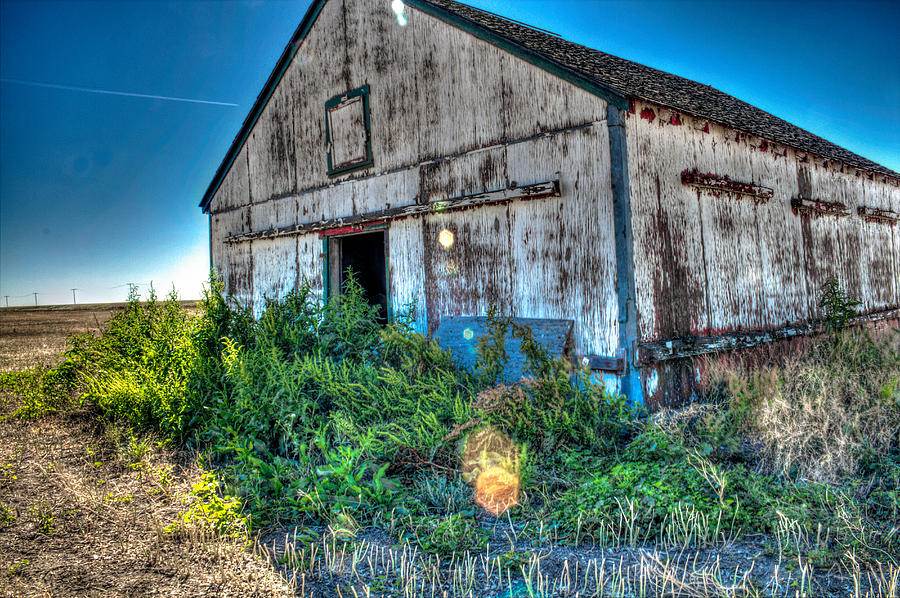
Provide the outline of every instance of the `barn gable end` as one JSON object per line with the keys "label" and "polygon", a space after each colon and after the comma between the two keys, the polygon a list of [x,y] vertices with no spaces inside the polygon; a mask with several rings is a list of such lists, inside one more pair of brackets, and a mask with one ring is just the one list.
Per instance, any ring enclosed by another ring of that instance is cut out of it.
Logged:
{"label": "barn gable end", "polygon": [[[410,4],[406,8],[406,26],[399,25],[388,1],[330,0],[317,7],[317,14],[209,202],[214,263],[239,302],[261,308],[266,297],[279,297],[305,279],[326,296],[334,265],[323,258],[323,231],[285,233],[287,228],[425,205],[426,211],[407,217],[385,219],[390,303],[395,312],[414,303],[420,329],[434,332],[443,315],[483,315],[492,304],[505,313],[524,317],[573,319],[578,354],[614,354],[619,345],[607,106],[605,99]],[[368,94],[372,165],[329,174],[326,104],[365,86]],[[440,206],[482,194],[508,193],[513,199],[488,203],[464,210],[444,210]],[[533,199],[517,197],[531,184],[556,185],[555,195]],[[441,245],[441,233],[453,235],[453,245]]]}

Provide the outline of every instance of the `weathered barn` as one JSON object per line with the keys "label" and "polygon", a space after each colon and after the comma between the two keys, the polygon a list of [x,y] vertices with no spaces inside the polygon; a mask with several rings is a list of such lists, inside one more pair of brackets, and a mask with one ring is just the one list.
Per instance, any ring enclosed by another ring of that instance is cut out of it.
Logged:
{"label": "weathered barn", "polygon": [[483,316],[491,304],[516,317],[570,321],[573,358],[604,374],[632,398],[656,405],[689,397],[698,373],[693,358],[703,353],[784,339],[810,330],[821,286],[832,277],[861,302],[867,319],[895,321],[900,300],[900,178],[898,174],[715,89],[563,40],[549,33],[448,0],[315,0],[278,62],[201,201],[210,217],[211,261],[238,302],[258,307],[306,280],[325,296],[340,292],[344,269],[354,267],[371,299],[389,313],[414,303],[420,329],[433,334],[447,316]]}

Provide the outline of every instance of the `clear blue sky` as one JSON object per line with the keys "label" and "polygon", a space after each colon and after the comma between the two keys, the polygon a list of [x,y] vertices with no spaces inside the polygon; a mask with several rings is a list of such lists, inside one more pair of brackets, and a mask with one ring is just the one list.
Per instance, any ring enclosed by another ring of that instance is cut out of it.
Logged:
{"label": "clear blue sky", "polygon": [[[196,205],[255,98],[308,5],[308,0],[269,2],[214,1],[150,2],[27,2],[0,0],[0,306],[6,294],[10,305],[33,303],[36,290],[41,304],[71,302],[71,287],[78,287],[79,302],[123,300],[127,282],[153,283],[164,292],[174,284],[183,298],[197,298],[209,264],[207,220]],[[900,2],[641,2],[572,0],[563,2],[472,0],[472,4],[552,31],[568,39],[715,86],[898,172],[900,167]],[[85,88],[193,100],[198,102],[88,92]]]}

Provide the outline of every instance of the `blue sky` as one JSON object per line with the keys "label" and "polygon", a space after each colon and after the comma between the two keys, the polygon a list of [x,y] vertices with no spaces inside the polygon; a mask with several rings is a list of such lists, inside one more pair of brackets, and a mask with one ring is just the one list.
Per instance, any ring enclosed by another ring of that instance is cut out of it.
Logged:
{"label": "blue sky", "polygon": [[[36,290],[41,304],[71,302],[73,286],[80,302],[124,299],[128,282],[153,283],[163,292],[175,285],[183,298],[197,297],[208,266],[208,221],[196,205],[255,98],[308,5],[308,0],[267,2],[215,1],[28,2],[1,0],[0,13],[0,306],[8,294],[10,305],[33,304]],[[892,169],[900,172],[900,4],[892,2],[837,3],[612,1],[569,0],[560,2],[472,0],[471,4],[552,31],[568,39],[715,86]],[[64,86],[197,100],[193,102],[88,92]]]}

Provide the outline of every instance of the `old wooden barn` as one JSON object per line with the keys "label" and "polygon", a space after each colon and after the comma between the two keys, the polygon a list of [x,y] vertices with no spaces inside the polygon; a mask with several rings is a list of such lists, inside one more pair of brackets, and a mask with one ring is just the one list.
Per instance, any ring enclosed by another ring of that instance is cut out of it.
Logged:
{"label": "old wooden barn", "polygon": [[701,376],[696,355],[781,340],[810,331],[821,287],[832,276],[861,303],[867,320],[896,321],[900,300],[900,178],[898,174],[715,89],[569,42],[553,35],[450,0],[315,0],[278,62],[200,202],[210,218],[211,260],[237,302],[256,307],[307,280],[326,297],[340,292],[345,268],[354,267],[371,299],[389,313],[415,304],[419,329],[433,335],[451,316],[483,316],[491,305],[515,317],[570,323],[568,353],[634,398],[653,406],[689,398]]}

